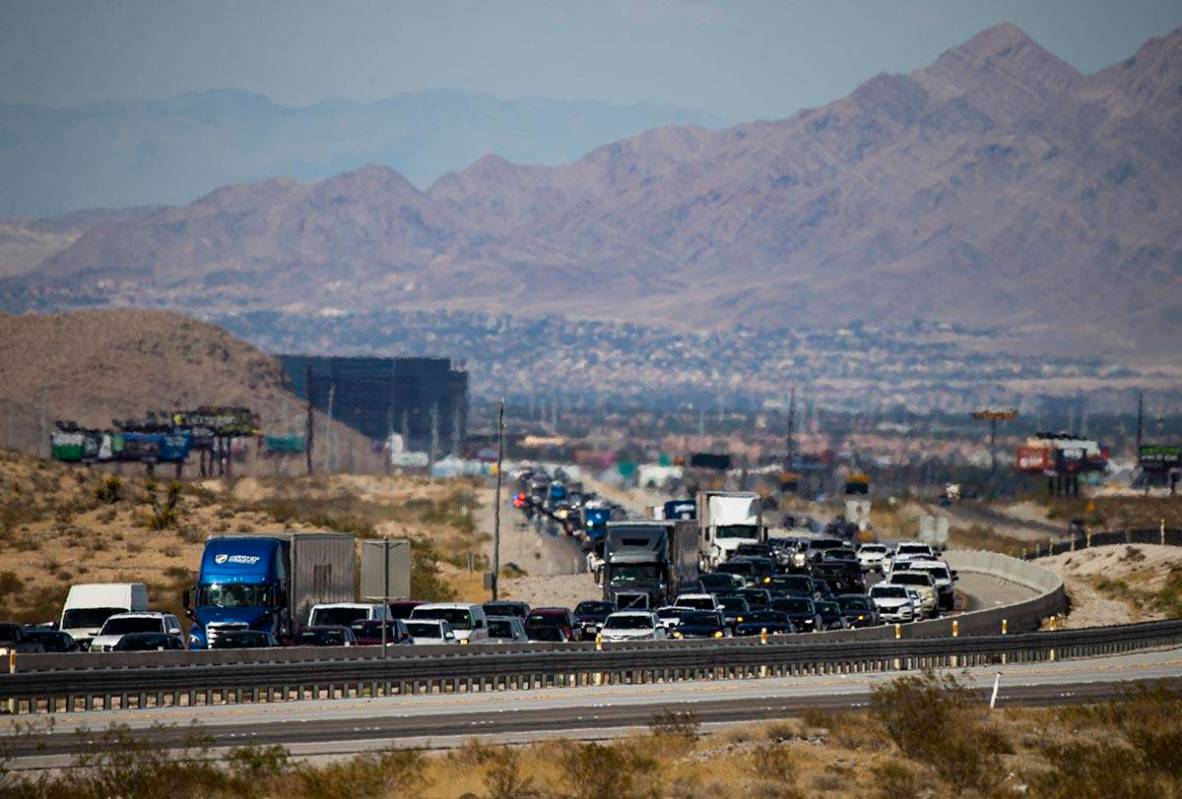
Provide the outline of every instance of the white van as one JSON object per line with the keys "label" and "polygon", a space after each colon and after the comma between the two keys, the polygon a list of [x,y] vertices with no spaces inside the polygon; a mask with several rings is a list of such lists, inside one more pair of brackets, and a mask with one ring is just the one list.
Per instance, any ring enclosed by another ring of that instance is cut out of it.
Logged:
{"label": "white van", "polygon": [[71,587],[64,605],[58,628],[72,636],[82,649],[88,649],[91,641],[99,632],[106,620],[116,614],[149,610],[149,602],[147,589],[144,583],[97,583],[93,584],[78,584]]}
{"label": "white van", "polygon": [[487,620],[482,606],[478,604],[446,602],[419,605],[412,610],[410,620],[436,620],[448,622],[460,643],[473,643],[487,641],[488,637]]}

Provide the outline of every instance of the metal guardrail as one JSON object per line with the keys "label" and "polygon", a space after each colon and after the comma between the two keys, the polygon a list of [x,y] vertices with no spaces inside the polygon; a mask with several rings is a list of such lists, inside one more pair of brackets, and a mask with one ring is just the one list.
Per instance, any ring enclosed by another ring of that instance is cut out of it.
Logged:
{"label": "metal guardrail", "polygon": [[[323,696],[378,696],[421,691],[482,690],[621,681],[723,678],[802,673],[826,673],[832,669],[872,670],[946,664],[962,657],[1036,659],[1049,650],[1032,637],[1026,647],[1013,634],[1035,632],[1047,618],[1067,609],[1062,579],[1044,569],[991,552],[949,552],[955,567],[1021,582],[1040,592],[1035,597],[1005,606],[909,624],[771,638],[767,645],[756,639],[648,642],[605,644],[600,651],[594,643],[394,647],[383,660],[380,647],[326,648],[313,647],[249,650],[19,655],[15,673],[0,673],[0,706],[27,713],[248,701],[278,701]],[[1002,642],[977,650],[975,640]]]}
{"label": "metal guardrail", "polygon": [[472,647],[461,652],[419,652],[387,659],[373,657],[331,661],[298,661],[81,670],[69,669],[9,674],[0,677],[0,696],[14,713],[36,713],[323,699],[358,698],[427,693],[464,693],[531,688],[849,673],[1026,662],[1101,655],[1182,642],[1182,620],[1054,632],[933,639],[817,642],[774,641],[670,642],[656,646],[583,644],[561,649],[530,650],[519,647]]}
{"label": "metal guardrail", "polygon": [[1089,532],[1061,538],[1045,548],[1038,544],[1033,551],[1026,551],[1023,555],[1023,560],[1035,560],[1040,558],[1093,547],[1129,544],[1153,544],[1182,547],[1182,528],[1168,527],[1164,525],[1153,528],[1133,528],[1113,531]]}

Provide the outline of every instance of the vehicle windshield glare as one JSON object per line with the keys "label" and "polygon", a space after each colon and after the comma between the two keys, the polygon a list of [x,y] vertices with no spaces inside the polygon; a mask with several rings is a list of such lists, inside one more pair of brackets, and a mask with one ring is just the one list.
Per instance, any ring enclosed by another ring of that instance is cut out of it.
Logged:
{"label": "vehicle windshield glare", "polygon": [[721,539],[733,539],[737,538],[746,539],[758,539],[759,533],[759,527],[754,525],[729,525],[716,527],[716,538]]}
{"label": "vehicle windshield glare", "polygon": [[823,615],[834,615],[840,613],[840,607],[836,602],[826,601],[816,602],[817,612]]}
{"label": "vehicle windshield glare", "polygon": [[653,627],[653,622],[650,617],[641,615],[613,615],[608,618],[605,623],[605,629],[644,630],[651,630]]}
{"label": "vehicle windshield glare", "polygon": [[744,612],[748,611],[748,605],[745,599],[741,597],[720,597],[718,601],[723,608],[729,611],[731,610],[735,611]]}
{"label": "vehicle windshield glare", "polygon": [[267,599],[268,587],[264,584],[236,583],[213,583],[198,587],[196,605],[204,607],[253,607],[264,606],[268,604]]}
{"label": "vehicle windshield glare", "polygon": [[350,626],[356,621],[368,619],[368,611],[364,608],[339,608],[319,608],[314,610],[310,624],[312,626],[328,625],[335,626]]}
{"label": "vehicle windshield glare", "polygon": [[128,612],[128,608],[74,608],[66,610],[63,615],[62,627],[66,629],[101,627],[107,619],[114,615]]}
{"label": "vehicle windshield glare", "polygon": [[655,564],[619,564],[611,566],[610,573],[610,584],[614,585],[632,583],[642,581],[652,581],[659,580],[661,575],[661,567]]}
{"label": "vehicle windshield glare", "polygon": [[455,630],[468,630],[471,626],[471,614],[469,610],[464,608],[433,608],[427,609],[421,606],[412,611],[412,619],[425,619],[447,621]]}
{"label": "vehicle windshield glare", "polygon": [[677,601],[679,606],[693,608],[701,610],[709,610],[714,608],[714,603],[712,599],[708,597],[679,597]]}
{"label": "vehicle windshield glare", "polygon": [[415,622],[414,620],[406,622],[408,631],[412,637],[419,638],[432,638],[439,639],[443,637],[442,626],[437,624],[426,622]]}
{"label": "vehicle windshield glare", "polygon": [[149,617],[129,617],[125,618],[111,618],[102,626],[101,635],[121,635],[139,632],[161,632],[163,624],[163,619]]}
{"label": "vehicle windshield glare", "polygon": [[906,589],[900,586],[878,585],[871,588],[871,597],[894,598],[901,598],[905,599],[909,597]]}
{"label": "vehicle windshield glare", "polygon": [[491,638],[513,638],[513,627],[512,622],[505,620],[490,620],[488,626],[488,633]]}

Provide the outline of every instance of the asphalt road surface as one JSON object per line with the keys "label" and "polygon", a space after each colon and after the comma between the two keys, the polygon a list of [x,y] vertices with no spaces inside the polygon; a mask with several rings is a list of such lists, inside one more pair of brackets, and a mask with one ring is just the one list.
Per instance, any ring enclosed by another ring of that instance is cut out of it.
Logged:
{"label": "asphalt road surface", "polygon": [[[232,746],[282,744],[298,756],[338,755],[392,746],[448,748],[474,737],[499,742],[514,742],[554,737],[607,737],[645,726],[662,710],[692,711],[705,726],[792,716],[807,708],[854,709],[867,706],[872,688],[897,677],[897,672],[746,680],[702,681],[649,685],[554,689],[518,692],[406,696],[388,698],[156,709],[143,711],[58,714],[52,732],[21,732],[22,721],[6,718],[0,724],[0,743],[12,758],[10,767],[20,769],[54,768],[67,765],[74,754],[103,744],[94,732],[115,723],[127,726],[131,735],[171,748],[181,748],[197,723],[208,737],[211,757]],[[959,671],[985,701],[996,674],[1001,674],[998,704],[1043,704],[1094,701],[1118,695],[1137,681],[1182,679],[1182,647],[1111,657],[969,669]]]}

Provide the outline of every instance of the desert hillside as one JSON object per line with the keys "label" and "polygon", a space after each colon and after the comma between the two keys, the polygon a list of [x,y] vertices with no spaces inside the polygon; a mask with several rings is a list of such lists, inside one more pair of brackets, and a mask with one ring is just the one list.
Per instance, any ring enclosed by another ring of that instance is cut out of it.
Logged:
{"label": "desert hillside", "polygon": [[[54,419],[74,420],[86,426],[108,427],[115,418],[142,418],[147,410],[187,409],[204,405],[248,406],[259,413],[265,433],[302,432],[306,413],[300,401],[285,388],[282,369],[276,360],[214,326],[173,312],[126,309],[101,309],[50,315],[0,315],[0,445],[21,451],[46,454],[46,444],[40,433],[43,414],[51,430]],[[369,442],[353,429],[334,422],[332,427],[338,467],[362,471],[379,468]],[[324,432],[324,419],[317,415],[317,436]],[[320,446],[316,459],[319,463],[328,453]]]}

